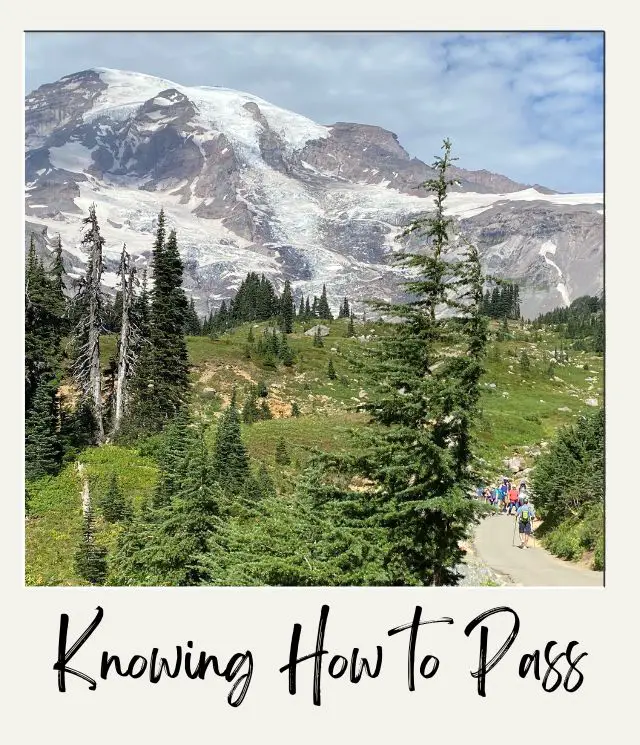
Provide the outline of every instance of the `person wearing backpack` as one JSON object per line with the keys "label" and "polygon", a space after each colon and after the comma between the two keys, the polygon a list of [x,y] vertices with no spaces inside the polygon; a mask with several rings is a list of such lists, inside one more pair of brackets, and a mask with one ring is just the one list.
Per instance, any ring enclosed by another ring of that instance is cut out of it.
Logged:
{"label": "person wearing backpack", "polygon": [[522,503],[518,508],[516,512],[516,520],[519,528],[520,548],[527,547],[528,549],[528,540],[532,530],[532,524],[535,517],[535,512],[533,507],[530,503],[527,495],[524,495],[522,499]]}

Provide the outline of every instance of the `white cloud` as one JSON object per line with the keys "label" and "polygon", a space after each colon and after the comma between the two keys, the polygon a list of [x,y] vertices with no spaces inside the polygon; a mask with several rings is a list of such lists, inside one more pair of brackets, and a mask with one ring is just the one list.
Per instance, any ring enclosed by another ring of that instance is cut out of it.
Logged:
{"label": "white cloud", "polygon": [[445,136],[451,137],[464,167],[493,169],[525,183],[542,183],[561,190],[597,191],[602,185],[602,38],[601,34],[499,33],[448,34],[444,33],[132,33],[127,34],[81,33],[40,33],[27,35],[27,83],[33,87],[78,70],[99,66],[138,70],[190,85],[222,85],[250,92],[328,125],[339,120],[381,125],[397,134],[402,145],[412,154],[430,163]]}

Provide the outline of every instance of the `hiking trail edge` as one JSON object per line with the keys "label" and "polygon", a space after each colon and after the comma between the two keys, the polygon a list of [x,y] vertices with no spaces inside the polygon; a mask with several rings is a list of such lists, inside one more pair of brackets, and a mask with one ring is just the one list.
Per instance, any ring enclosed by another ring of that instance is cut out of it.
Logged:
{"label": "hiking trail edge", "polygon": [[603,586],[604,582],[603,572],[590,570],[555,557],[543,548],[536,538],[534,547],[532,538],[530,538],[529,547],[520,549],[517,528],[514,538],[514,517],[503,514],[497,514],[483,519],[477,527],[473,541],[475,551],[484,563],[500,574],[509,578],[514,585],[525,586],[547,587],[554,586],[572,587],[577,586]]}

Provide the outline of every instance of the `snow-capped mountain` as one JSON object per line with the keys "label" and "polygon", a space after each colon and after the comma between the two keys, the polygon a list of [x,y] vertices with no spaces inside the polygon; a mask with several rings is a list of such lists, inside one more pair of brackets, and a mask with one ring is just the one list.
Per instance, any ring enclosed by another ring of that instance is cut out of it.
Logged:
{"label": "snow-capped mountain", "polygon": [[[400,245],[393,239],[412,218],[431,209],[431,198],[418,186],[434,173],[428,165],[409,156],[392,133],[375,126],[347,123],[324,126],[249,94],[220,87],[188,87],[144,74],[99,68],[76,73],[39,88],[26,97],[26,238],[34,231],[41,251],[60,233],[71,273],[80,276],[87,261],[80,245],[82,219],[93,202],[106,243],[106,285],[115,286],[117,258],[124,242],[141,267],[149,259],[157,214],[163,206],[169,226],[176,228],[185,266],[185,284],[203,312],[230,295],[249,270],[265,273],[279,288],[288,277],[297,294],[319,294],[325,281],[334,307],[341,298],[391,298],[398,290],[398,272],[390,262]],[[448,213],[458,218],[462,232],[478,245],[488,272],[521,282],[522,311],[530,316],[603,288],[603,199],[601,194],[559,194],[539,186],[529,187],[488,171],[454,170],[460,186],[447,198]]]}

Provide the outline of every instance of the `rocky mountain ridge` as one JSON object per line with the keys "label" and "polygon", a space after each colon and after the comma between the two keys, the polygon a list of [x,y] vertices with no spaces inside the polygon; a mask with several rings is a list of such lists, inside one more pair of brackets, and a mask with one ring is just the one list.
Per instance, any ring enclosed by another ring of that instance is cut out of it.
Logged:
{"label": "rocky mountain ridge", "polygon": [[[148,75],[99,68],[75,73],[31,92],[25,99],[26,183],[25,213],[27,240],[33,231],[43,252],[60,233],[71,275],[82,274],[87,260],[80,246],[81,221],[91,203],[95,203],[106,244],[104,284],[114,288],[118,254],[124,241],[139,267],[148,263],[157,213],[163,206],[169,226],[176,228],[185,265],[185,285],[203,313],[231,295],[247,271],[263,272],[279,286],[289,278],[296,294],[319,294],[325,281],[335,308],[344,295],[356,301],[372,297],[392,299],[398,292],[399,271],[391,262],[401,246],[395,239],[405,224],[431,207],[431,198],[419,186],[434,173],[429,166],[408,154],[394,134],[377,126],[340,122],[326,127],[252,95],[219,87],[187,87]],[[478,245],[487,272],[521,282],[522,312],[530,316],[602,289],[603,261],[603,195],[559,194],[543,187],[520,184],[498,174],[454,168],[451,173],[461,182],[447,200],[447,212],[457,218],[459,229]]]}

